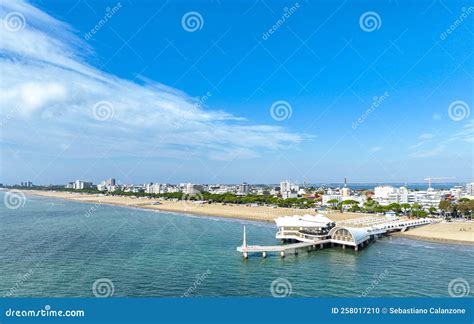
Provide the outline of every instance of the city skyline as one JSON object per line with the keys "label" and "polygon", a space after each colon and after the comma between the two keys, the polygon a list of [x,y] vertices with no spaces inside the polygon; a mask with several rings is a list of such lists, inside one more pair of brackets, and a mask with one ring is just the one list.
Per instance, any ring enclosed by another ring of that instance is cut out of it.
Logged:
{"label": "city skyline", "polygon": [[[106,4],[76,5],[71,1],[49,3],[10,1],[1,5],[2,24],[0,49],[2,124],[2,172],[0,182],[64,183],[75,178],[100,181],[103,174],[113,174],[124,183],[142,183],[155,179],[169,183],[189,182],[198,183],[276,183],[283,179],[298,179],[308,182],[338,183],[345,174],[355,183],[389,183],[422,182],[425,177],[451,176],[459,183],[473,180],[473,141],[474,122],[470,114],[472,103],[472,43],[461,39],[472,39],[473,19],[470,7],[463,11],[463,3],[455,1],[448,4],[420,1],[407,13],[405,6],[389,1],[373,4],[288,2],[194,3],[162,4],[149,11],[147,5],[133,6],[128,1]],[[460,24],[455,23],[464,13],[465,17]],[[368,25],[367,16],[376,26]]]}

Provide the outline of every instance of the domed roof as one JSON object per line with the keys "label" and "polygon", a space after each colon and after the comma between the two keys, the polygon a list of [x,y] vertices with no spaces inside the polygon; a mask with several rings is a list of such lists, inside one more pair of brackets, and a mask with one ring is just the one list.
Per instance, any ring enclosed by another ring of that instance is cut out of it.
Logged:
{"label": "domed roof", "polygon": [[340,229],[344,229],[348,231],[351,235],[353,239],[354,243],[358,244],[359,242],[364,241],[365,241],[368,236],[370,236],[369,231],[368,233],[367,228],[359,228],[351,227],[335,226],[329,233],[333,239],[334,238],[334,234]]}

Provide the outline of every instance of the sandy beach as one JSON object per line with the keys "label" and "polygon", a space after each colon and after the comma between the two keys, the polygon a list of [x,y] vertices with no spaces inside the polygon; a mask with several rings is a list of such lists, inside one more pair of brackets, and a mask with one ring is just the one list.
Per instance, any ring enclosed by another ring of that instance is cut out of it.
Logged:
{"label": "sandy beach", "polygon": [[[29,190],[24,192],[27,194],[85,202],[107,204],[131,207],[148,209],[160,211],[165,211],[221,217],[237,218],[250,220],[271,222],[276,218],[280,216],[287,216],[309,214],[313,215],[318,214],[313,210],[307,210],[288,208],[275,208],[258,206],[254,207],[242,205],[236,205],[215,203],[211,204],[198,203],[190,201],[177,201],[153,199],[142,199],[130,197],[112,196],[105,196],[94,194],[83,194],[66,192],[46,191]],[[326,214],[326,216],[335,221],[339,221],[344,220],[363,217],[368,215],[357,213],[343,213],[335,212]]]}
{"label": "sandy beach", "polygon": [[[288,208],[254,207],[242,205],[224,205],[219,203],[207,204],[198,203],[190,201],[170,201],[154,199],[113,196],[106,196],[94,194],[84,194],[65,192],[45,191],[29,190],[24,193],[48,197],[65,199],[83,202],[107,204],[147,209],[159,211],[166,211],[199,215],[235,218],[250,220],[271,222],[276,218],[280,216],[285,216],[309,214],[315,215],[316,211]],[[443,222],[412,229],[406,232],[400,233],[396,233],[395,235],[408,238],[453,243],[474,244],[474,222],[461,222],[445,223]],[[338,221],[369,216],[374,216],[369,214],[330,212],[326,216],[334,221]]]}
{"label": "sandy beach", "polygon": [[397,236],[439,242],[474,244],[474,222],[454,222],[450,223],[438,223],[424,226],[412,229],[406,232],[394,234]]}

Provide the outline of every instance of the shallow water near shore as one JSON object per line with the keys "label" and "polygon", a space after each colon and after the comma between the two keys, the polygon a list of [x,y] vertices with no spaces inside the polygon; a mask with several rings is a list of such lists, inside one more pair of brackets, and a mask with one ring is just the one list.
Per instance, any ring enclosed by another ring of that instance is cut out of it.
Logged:
{"label": "shallow water near shore", "polygon": [[[251,297],[272,296],[271,287],[273,281],[285,289],[277,290],[295,297],[341,296],[449,296],[448,285],[455,280],[462,279],[474,288],[471,275],[474,264],[474,247],[469,245],[432,243],[395,237],[382,239],[357,252],[350,249],[328,248],[282,259],[273,255],[265,259],[255,256],[245,261],[235,248],[242,243],[243,225],[247,227],[247,239],[250,244],[279,244],[275,237],[276,227],[272,224],[230,219],[175,214],[33,196],[27,196],[25,205],[17,209],[9,209],[2,203],[0,207],[0,296],[93,297],[93,283],[100,279],[109,279],[113,286],[113,296],[144,297],[175,296],[247,296]],[[2,202],[5,193],[0,193]]]}

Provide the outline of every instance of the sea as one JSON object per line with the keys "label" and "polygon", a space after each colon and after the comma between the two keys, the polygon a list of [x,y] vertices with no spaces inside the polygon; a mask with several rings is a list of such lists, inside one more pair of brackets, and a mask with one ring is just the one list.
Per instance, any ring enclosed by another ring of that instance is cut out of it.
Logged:
{"label": "sea", "polygon": [[0,265],[0,297],[183,297],[187,298],[212,297],[400,297],[435,297],[459,295],[472,296],[474,289],[474,245],[434,243],[395,237],[383,238],[356,252],[352,249],[330,248],[281,257],[271,255],[265,259],[257,255],[245,260],[235,248],[242,244],[243,229],[245,225],[248,244],[281,244],[275,239],[276,227],[272,224],[225,218],[196,216],[72,201],[28,195],[13,203],[0,191]]}

